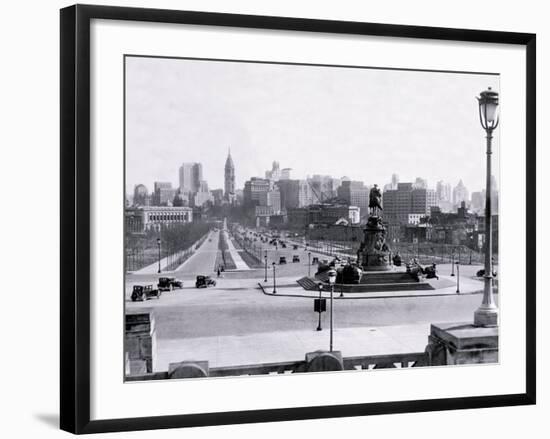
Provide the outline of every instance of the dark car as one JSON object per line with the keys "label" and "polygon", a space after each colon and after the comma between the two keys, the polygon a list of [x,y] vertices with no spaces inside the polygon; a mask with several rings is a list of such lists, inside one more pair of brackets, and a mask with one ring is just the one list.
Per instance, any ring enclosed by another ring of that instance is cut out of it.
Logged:
{"label": "dark car", "polygon": [[292,262],[295,263],[300,262],[300,259],[298,255],[293,255]]}
{"label": "dark car", "polygon": [[161,291],[169,291],[173,290],[177,288],[183,288],[183,282],[180,280],[173,277],[161,277],[158,281],[158,289]]}
{"label": "dark car", "polygon": [[161,291],[157,289],[154,289],[152,284],[150,285],[134,285],[131,297],[131,301],[144,301],[149,299],[155,296],[158,300],[161,295]]}
{"label": "dark car", "polygon": [[210,286],[216,286],[216,281],[207,276],[200,275],[196,277],[196,281],[195,286],[197,288],[207,288]]}
{"label": "dark car", "polygon": [[297,250],[298,249],[298,245],[294,244],[293,246],[293,250]]}
{"label": "dark car", "polygon": [[286,258],[285,256],[280,256],[279,260],[279,264],[285,264],[287,263]]}

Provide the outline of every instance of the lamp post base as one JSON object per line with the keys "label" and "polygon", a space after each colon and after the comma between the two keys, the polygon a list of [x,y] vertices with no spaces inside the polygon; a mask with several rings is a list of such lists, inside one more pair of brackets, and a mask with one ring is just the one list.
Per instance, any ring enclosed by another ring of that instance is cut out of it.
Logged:
{"label": "lamp post base", "polygon": [[475,311],[474,316],[474,326],[479,327],[498,327],[498,317],[499,315],[498,308],[492,307],[488,308],[480,307]]}
{"label": "lamp post base", "polygon": [[448,323],[432,324],[426,350],[428,357],[428,365],[433,366],[490,363],[495,363],[499,361],[498,348],[499,347],[498,340],[499,331],[497,327],[479,327],[475,326],[470,323]]}

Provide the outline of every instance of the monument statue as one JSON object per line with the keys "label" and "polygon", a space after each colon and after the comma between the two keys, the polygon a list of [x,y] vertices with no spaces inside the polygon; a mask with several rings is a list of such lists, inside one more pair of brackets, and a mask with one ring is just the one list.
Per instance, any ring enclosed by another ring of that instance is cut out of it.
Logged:
{"label": "monument statue", "polygon": [[379,216],[381,210],[383,210],[382,205],[382,194],[376,183],[374,186],[370,191],[369,196],[369,202],[370,214],[375,216]]}
{"label": "monument statue", "polygon": [[358,251],[357,258],[358,262],[365,271],[385,271],[391,269],[390,260],[390,250],[386,242],[386,229],[382,221],[380,214],[382,210],[382,195],[380,190],[375,183],[369,194],[369,217],[364,232],[364,239]]}

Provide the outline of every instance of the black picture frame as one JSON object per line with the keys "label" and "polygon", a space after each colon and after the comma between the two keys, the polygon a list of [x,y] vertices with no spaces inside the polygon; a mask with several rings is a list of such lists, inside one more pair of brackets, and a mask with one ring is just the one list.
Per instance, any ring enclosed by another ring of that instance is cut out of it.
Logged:
{"label": "black picture frame", "polygon": [[[61,275],[60,424],[62,429],[76,434],[137,430],[312,419],[318,418],[359,416],[379,414],[432,411],[536,404],[536,205],[536,150],[536,34],[352,22],[184,11],[102,6],[76,5],[60,10],[60,58],[61,203],[60,220]],[[90,224],[90,23],[92,19],[118,20],[299,31],[472,42],[513,44],[526,47],[526,179],[526,293],[526,393],[504,395],[307,407],[231,412],[191,414],[120,419],[90,420]]]}

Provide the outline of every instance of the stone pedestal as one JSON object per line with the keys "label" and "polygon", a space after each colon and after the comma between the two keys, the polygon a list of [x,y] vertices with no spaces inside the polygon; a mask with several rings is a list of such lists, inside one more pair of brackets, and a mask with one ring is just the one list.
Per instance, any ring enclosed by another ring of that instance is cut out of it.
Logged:
{"label": "stone pedestal", "polygon": [[432,324],[426,351],[428,355],[428,362],[429,366],[448,365],[472,364],[481,363],[494,363],[498,362],[498,327],[477,327],[470,323],[443,323],[439,324]]}
{"label": "stone pedestal", "polygon": [[169,366],[168,375],[170,379],[193,378],[201,378],[208,377],[209,373],[209,361],[184,361],[177,363],[170,363]]}
{"label": "stone pedestal", "polygon": [[340,371],[344,369],[343,360],[342,355],[340,351],[314,351],[306,354],[306,372],[336,371]]}
{"label": "stone pedestal", "polygon": [[125,345],[126,367],[127,375],[136,375],[153,372],[153,362],[156,351],[156,342],[154,316],[150,309],[136,309],[134,310],[129,310],[125,316]]}
{"label": "stone pedestal", "polygon": [[386,236],[386,229],[382,222],[381,218],[377,216],[370,216],[364,231],[364,239],[358,252],[358,264],[362,266],[363,270],[368,271],[385,271],[393,269],[390,263],[390,250],[385,242]]}

